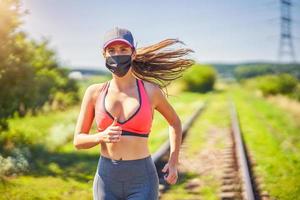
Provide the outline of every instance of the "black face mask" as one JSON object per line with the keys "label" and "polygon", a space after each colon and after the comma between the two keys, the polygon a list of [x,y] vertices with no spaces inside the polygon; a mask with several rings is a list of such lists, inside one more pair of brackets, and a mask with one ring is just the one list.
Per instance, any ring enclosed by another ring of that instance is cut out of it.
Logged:
{"label": "black face mask", "polygon": [[114,56],[111,56],[106,58],[106,66],[111,72],[120,77],[122,77],[127,74],[128,70],[130,69],[131,63],[131,55],[118,55]]}

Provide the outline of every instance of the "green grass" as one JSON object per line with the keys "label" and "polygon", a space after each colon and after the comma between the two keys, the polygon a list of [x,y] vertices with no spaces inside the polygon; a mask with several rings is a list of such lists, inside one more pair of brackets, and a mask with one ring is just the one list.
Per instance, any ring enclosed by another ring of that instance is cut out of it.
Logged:
{"label": "green grass", "polygon": [[274,197],[281,200],[294,199],[292,200],[300,199],[300,153],[299,138],[300,130],[299,123],[294,119],[290,113],[286,112],[275,105],[265,101],[265,99],[257,97],[253,94],[237,87],[231,92],[236,103],[240,118],[241,126],[247,144],[257,163],[255,171],[258,176],[263,178],[264,188]]}
{"label": "green grass", "polygon": [[[186,150],[189,152],[188,155],[193,155],[197,152],[199,151],[199,147],[202,143],[202,145],[206,142],[207,132],[213,127],[224,128],[228,127],[229,123],[229,116],[227,103],[227,99],[225,93],[221,92],[219,93],[214,93],[212,97],[209,98],[211,99],[209,102],[206,109],[202,115],[201,116],[201,120],[197,121],[195,124],[196,127],[195,130],[192,128],[188,138],[187,139],[187,143],[189,144],[189,148]],[[219,146],[221,149],[222,145],[220,142]]]}
{"label": "green grass", "polygon": [[44,199],[92,199],[92,191],[90,187],[91,182],[90,184],[84,183],[80,183],[73,179],[65,179],[49,176],[43,177],[23,176],[15,179],[11,179],[9,183],[4,186],[1,190],[1,194],[0,199],[16,199],[21,200]]}
{"label": "green grass", "polygon": [[23,118],[16,118],[8,120],[10,131],[20,132],[27,137],[34,141],[32,143],[41,143],[51,149],[62,145],[66,142],[69,136],[73,134],[75,127],[74,123],[76,120],[79,107],[77,106],[72,106],[66,111],[54,111],[40,115],[36,116],[30,116]]}

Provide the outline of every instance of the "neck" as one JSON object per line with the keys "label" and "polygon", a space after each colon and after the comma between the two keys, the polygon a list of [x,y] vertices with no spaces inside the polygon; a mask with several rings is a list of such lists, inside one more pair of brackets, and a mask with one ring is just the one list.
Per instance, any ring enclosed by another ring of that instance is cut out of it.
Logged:
{"label": "neck", "polygon": [[136,78],[131,74],[131,70],[129,70],[127,74],[125,76],[121,77],[120,77],[113,75],[113,77],[111,81],[111,83],[115,89],[116,89],[120,91],[124,91],[135,86],[136,84]]}

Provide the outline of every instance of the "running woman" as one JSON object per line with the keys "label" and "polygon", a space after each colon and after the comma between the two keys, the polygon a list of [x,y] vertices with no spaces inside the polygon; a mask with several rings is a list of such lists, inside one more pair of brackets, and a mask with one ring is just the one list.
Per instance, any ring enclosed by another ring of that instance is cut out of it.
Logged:
{"label": "running woman", "polygon": [[[178,176],[177,170],[179,151],[182,139],[182,128],[180,119],[175,111],[168,101],[162,89],[181,76],[182,72],[194,64],[194,60],[183,57],[193,51],[190,49],[182,48],[175,50],[161,50],[164,48],[174,44],[183,42],[176,39],[167,39],[147,47],[137,49],[134,43],[134,39],[130,31],[126,29],[116,27],[105,34],[102,50],[106,66],[112,73],[112,79],[103,83],[93,84],[86,89],[77,121],[74,137],[74,146],[78,149],[88,149],[100,144],[100,154],[98,164],[93,183],[93,194],[94,200],[114,200],[118,199],[143,200],[158,200],[159,184],[158,175],[148,147],[148,136],[151,131],[154,109],[161,113],[169,125],[170,153],[169,160],[162,170],[165,174],[164,178],[167,183],[172,184],[176,183]],[[94,118],[97,126],[98,132],[94,134],[89,134]]]}

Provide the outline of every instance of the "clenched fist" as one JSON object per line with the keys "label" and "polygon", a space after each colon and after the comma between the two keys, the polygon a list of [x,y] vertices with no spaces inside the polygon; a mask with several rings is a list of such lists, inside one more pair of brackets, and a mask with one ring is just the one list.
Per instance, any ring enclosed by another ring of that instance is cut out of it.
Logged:
{"label": "clenched fist", "polygon": [[111,143],[115,143],[120,141],[120,137],[122,132],[122,128],[121,127],[116,125],[117,123],[117,117],[114,117],[114,119],[113,123],[109,126],[103,131],[99,133],[99,138],[100,142]]}

